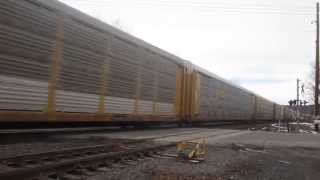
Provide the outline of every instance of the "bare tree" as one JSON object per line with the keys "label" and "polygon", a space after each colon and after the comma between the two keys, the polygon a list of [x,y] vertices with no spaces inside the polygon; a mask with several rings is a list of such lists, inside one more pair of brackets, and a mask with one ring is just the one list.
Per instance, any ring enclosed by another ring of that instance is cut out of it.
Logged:
{"label": "bare tree", "polygon": [[128,33],[131,32],[130,28],[126,25],[125,24],[121,19],[116,19],[112,21],[111,20],[111,25],[116,28],[123,31]]}
{"label": "bare tree", "polygon": [[305,85],[305,98],[310,102],[308,103],[313,104],[315,99],[314,100],[315,96],[315,64],[313,63],[311,64],[310,65],[311,69],[309,74],[308,77],[310,77],[306,80]]}

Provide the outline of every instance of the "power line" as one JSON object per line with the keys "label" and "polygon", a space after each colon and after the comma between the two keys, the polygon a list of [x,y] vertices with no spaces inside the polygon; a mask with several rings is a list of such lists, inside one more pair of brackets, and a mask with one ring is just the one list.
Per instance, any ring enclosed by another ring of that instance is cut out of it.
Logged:
{"label": "power line", "polygon": [[203,5],[207,6],[214,5],[228,5],[226,6],[235,5],[245,6],[268,7],[277,7],[282,8],[280,7],[291,8],[303,8],[311,10],[315,7],[311,6],[307,6],[303,5],[304,6],[299,5],[277,4],[278,5],[272,4],[264,4],[246,3],[242,3],[238,4],[225,2],[206,2],[196,1],[192,2],[185,1],[181,2],[173,1],[169,1],[159,0],[155,2],[154,1],[146,0],[148,1],[143,0],[129,1],[125,2],[127,1],[116,0],[118,1],[111,0],[107,1],[103,0],[89,0],[91,1],[85,0],[69,0],[70,2],[74,2],[91,3],[89,2],[98,3],[103,3],[101,4],[110,3],[124,3],[124,2],[128,4],[147,3],[152,4],[164,4],[173,5],[171,4],[180,5],[186,4],[193,5]]}
{"label": "power line", "polygon": [[64,2],[70,2],[88,6],[88,5],[96,7],[112,8],[117,6],[128,7],[146,8],[150,7],[165,8],[167,9],[172,8],[179,8],[180,10],[184,9],[195,10],[201,10],[201,12],[213,12],[236,13],[244,13],[267,14],[272,14],[295,15],[314,15],[312,11],[307,9],[305,7],[298,9],[295,7],[292,9],[287,9],[274,6],[257,7],[251,6],[247,7],[241,6],[237,7],[229,6],[219,4],[219,6],[213,4],[216,3],[212,3],[209,5],[204,5],[195,3],[189,4],[166,3],[157,2],[157,3],[148,2],[144,2],[140,1],[123,4],[119,3],[113,3],[109,1],[94,1],[76,0],[78,1],[72,0],[64,0]]}
{"label": "power line", "polygon": [[281,5],[261,4],[243,4],[221,3],[216,3],[210,2],[212,3],[194,2],[187,2],[181,3],[173,1],[159,1],[155,2],[149,1],[131,1],[127,2],[117,1],[116,2],[110,1],[103,1],[93,0],[89,1],[85,0],[64,0],[68,2],[87,4],[101,5],[105,5],[110,4],[108,5],[116,4],[124,6],[131,5],[143,4],[146,5],[159,6],[159,5],[163,6],[180,7],[188,6],[189,7],[213,7],[220,8],[218,7],[229,8],[255,8],[265,10],[271,9],[282,10],[303,10],[312,11],[314,7],[310,6],[292,6],[284,5],[286,6]]}

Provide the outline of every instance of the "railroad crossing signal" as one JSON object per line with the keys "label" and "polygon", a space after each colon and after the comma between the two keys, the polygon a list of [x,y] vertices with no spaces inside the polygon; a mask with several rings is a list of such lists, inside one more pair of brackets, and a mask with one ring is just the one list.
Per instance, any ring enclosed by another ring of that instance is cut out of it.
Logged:
{"label": "railroad crossing signal", "polygon": [[300,100],[299,101],[297,100],[290,100],[289,102],[288,100],[289,106],[306,106],[309,102],[305,100],[304,101]]}

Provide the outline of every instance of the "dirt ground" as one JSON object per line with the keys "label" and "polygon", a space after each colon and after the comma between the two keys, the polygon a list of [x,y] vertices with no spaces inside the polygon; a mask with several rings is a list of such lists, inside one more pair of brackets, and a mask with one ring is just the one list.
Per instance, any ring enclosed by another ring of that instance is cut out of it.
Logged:
{"label": "dirt ground", "polygon": [[[289,148],[269,148],[265,149],[257,146],[249,146],[238,144],[234,144],[227,146],[211,146],[207,148],[207,153],[205,156],[205,161],[200,163],[195,163],[180,161],[174,158],[154,158],[141,161],[136,164],[122,167],[116,167],[102,174],[89,178],[92,180],[139,180],[189,180],[193,179],[200,180],[272,180],[318,180],[320,177],[320,149],[304,148],[299,147]],[[174,148],[168,151],[170,153],[176,153]]]}

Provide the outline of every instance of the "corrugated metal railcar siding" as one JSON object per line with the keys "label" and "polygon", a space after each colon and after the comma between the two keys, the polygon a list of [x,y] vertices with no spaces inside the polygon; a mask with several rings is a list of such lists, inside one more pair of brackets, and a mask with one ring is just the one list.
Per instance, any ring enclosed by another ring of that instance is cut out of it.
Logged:
{"label": "corrugated metal railcar siding", "polygon": [[230,108],[229,103],[233,101],[230,100],[232,100],[230,96],[231,96],[230,92],[230,88],[226,83],[222,82],[221,81],[220,88],[220,92],[222,108],[222,112],[223,116],[219,119],[226,120],[232,120],[231,117],[233,117],[233,109]]}
{"label": "corrugated metal railcar siding", "polygon": [[33,4],[26,1],[18,1],[9,0],[0,2],[0,89],[0,109],[15,110],[31,110],[38,111],[45,110],[47,105],[48,82],[52,50],[57,29],[58,18],[54,13],[47,9],[41,8]]}
{"label": "corrugated metal railcar siding", "polygon": [[137,77],[138,65],[130,63],[130,62],[113,58],[110,61],[108,68],[109,70],[107,75],[108,79],[107,86],[107,94],[110,96],[133,99],[135,95],[137,82]]}
{"label": "corrugated metal railcar siding", "polygon": [[273,103],[266,100],[260,97],[257,97],[257,106],[256,119],[259,120],[272,120],[273,118],[273,111],[274,113],[273,107]]}
{"label": "corrugated metal railcar siding", "polygon": [[0,109],[7,110],[44,110],[47,105],[47,100],[48,84],[45,82],[37,81],[28,79],[12,77],[1,76],[0,77]]}
{"label": "corrugated metal railcar siding", "polygon": [[153,114],[154,108],[154,103],[153,101],[155,100],[157,84],[158,80],[158,74],[159,74],[156,70],[155,66],[157,55],[149,50],[142,48],[139,49],[140,69],[140,92],[138,108],[138,113],[141,114]]}
{"label": "corrugated metal railcar siding", "polygon": [[150,101],[139,100],[138,109],[138,113],[141,114],[152,114],[153,112],[153,103],[154,102]]}
{"label": "corrugated metal railcar siding", "polygon": [[107,61],[107,34],[102,33],[76,21],[69,19],[65,19],[64,26],[65,34],[62,58],[60,65],[60,70],[57,90],[56,95],[56,110],[64,112],[89,112],[93,113],[98,111],[99,103],[100,102],[102,70],[104,62]]}
{"label": "corrugated metal railcar siding", "polygon": [[119,114],[129,114],[133,113],[134,109],[134,100],[132,99],[124,98],[114,97],[106,96],[105,99],[105,112]]}
{"label": "corrugated metal railcar siding", "polygon": [[66,112],[89,112],[94,113],[98,111],[99,100],[100,96],[92,94],[80,93],[72,91],[69,91],[57,90],[56,101],[56,109],[57,111]]}
{"label": "corrugated metal railcar siding", "polygon": [[157,76],[159,76],[158,91],[158,99],[157,97],[158,102],[171,103],[173,103],[173,101],[175,94],[175,90],[174,85],[175,87],[175,82],[173,78],[174,77],[166,74],[162,74],[162,73]]}
{"label": "corrugated metal railcar siding", "polygon": [[143,69],[141,73],[141,91],[140,98],[143,100],[150,101],[152,102],[154,98],[155,94],[155,83],[157,75],[157,72],[153,72],[155,71],[151,69],[151,70],[144,68]]}
{"label": "corrugated metal railcar siding", "polygon": [[[105,28],[99,23],[90,24],[93,20],[56,2],[50,3],[38,1],[17,1],[9,0],[0,2],[0,68],[4,71],[0,72],[2,97],[2,101],[12,101],[12,105],[1,104],[7,109],[18,110],[43,110],[47,108],[49,99],[50,109],[63,112],[102,112],[128,114],[134,111],[135,98],[139,95],[140,114],[147,114],[156,113],[163,114],[172,114],[176,90],[177,59],[173,60],[163,56],[157,49],[150,46],[151,51],[141,47],[146,45],[139,40],[134,40],[138,45],[127,40],[132,38],[111,28]],[[63,15],[63,37],[57,38],[58,26]],[[55,67],[54,74],[52,68],[54,59],[53,54],[60,60]],[[65,15],[69,13],[79,15],[82,20]],[[62,51],[55,54],[55,44],[59,44]],[[141,87],[137,87],[139,78]],[[28,87],[24,92],[21,87]],[[114,33],[110,36],[106,31]],[[72,12],[62,12],[68,9]],[[60,8],[54,10],[55,6]],[[98,24],[98,28],[93,27]],[[106,66],[108,70],[103,70]],[[148,55],[144,56],[142,52]],[[106,86],[105,90],[102,85]],[[29,100],[34,97],[33,101]]]}
{"label": "corrugated metal railcar siding", "polygon": [[137,92],[137,88],[139,65],[139,57],[137,53],[139,48],[133,44],[118,38],[112,37],[110,44],[110,61],[108,65],[107,80],[107,87],[106,91],[107,97],[105,101],[105,108],[106,112],[111,113],[129,114],[133,113],[136,94]]}
{"label": "corrugated metal railcar siding", "polygon": [[209,97],[207,97],[210,101],[210,107],[209,111],[210,119],[219,120],[225,120],[226,118],[226,108],[225,108],[227,105],[225,99],[227,96],[226,92],[226,88],[224,87],[224,83],[216,79],[210,77],[209,82],[209,91],[210,89]]}
{"label": "corrugated metal railcar siding", "polygon": [[278,105],[276,105],[276,109],[275,120],[282,120],[283,113],[282,110],[282,106]]}
{"label": "corrugated metal railcar siding", "polygon": [[[141,114],[151,114],[156,113],[173,114],[173,106],[175,94],[176,83],[176,73],[177,65],[165,59],[161,59],[159,55],[149,50],[145,49],[119,38],[113,38],[110,45],[112,58],[109,67],[109,74],[107,90],[107,94],[110,96],[122,98],[122,100],[126,100],[127,106],[122,105],[123,109],[130,109],[133,98],[134,99],[133,103],[136,104],[136,113]],[[106,105],[106,110],[108,109]]]}
{"label": "corrugated metal railcar siding", "polygon": [[174,105],[171,103],[156,103],[156,112],[163,115],[172,115],[174,114],[173,110],[174,112]]}
{"label": "corrugated metal railcar siding", "polygon": [[201,80],[200,89],[200,106],[199,117],[202,118],[207,118],[211,115],[213,115],[209,113],[214,113],[214,108],[213,110],[212,104],[214,96],[214,93],[211,92],[212,88],[210,86],[210,78],[201,74],[200,75],[200,82]]}
{"label": "corrugated metal railcar siding", "polygon": [[200,117],[205,119],[216,120],[247,120],[251,119],[253,111],[253,102],[251,94],[250,94],[239,89],[231,86],[221,81],[214,78],[208,77],[202,74],[201,73],[201,77],[200,108]]}
{"label": "corrugated metal railcar siding", "polygon": [[236,89],[233,94],[233,101],[231,101],[231,105],[233,108],[235,112],[235,116],[236,116],[241,120],[251,120],[253,112],[253,104],[252,95],[248,93],[241,90]]}
{"label": "corrugated metal railcar siding", "polygon": [[178,67],[176,64],[162,56],[157,56],[155,60],[156,60],[156,65],[155,70],[158,74],[156,75],[157,80],[155,94],[156,92],[155,102],[156,100],[155,109],[155,113],[160,114],[169,115],[173,115],[174,113],[174,102],[176,94],[176,75]]}

